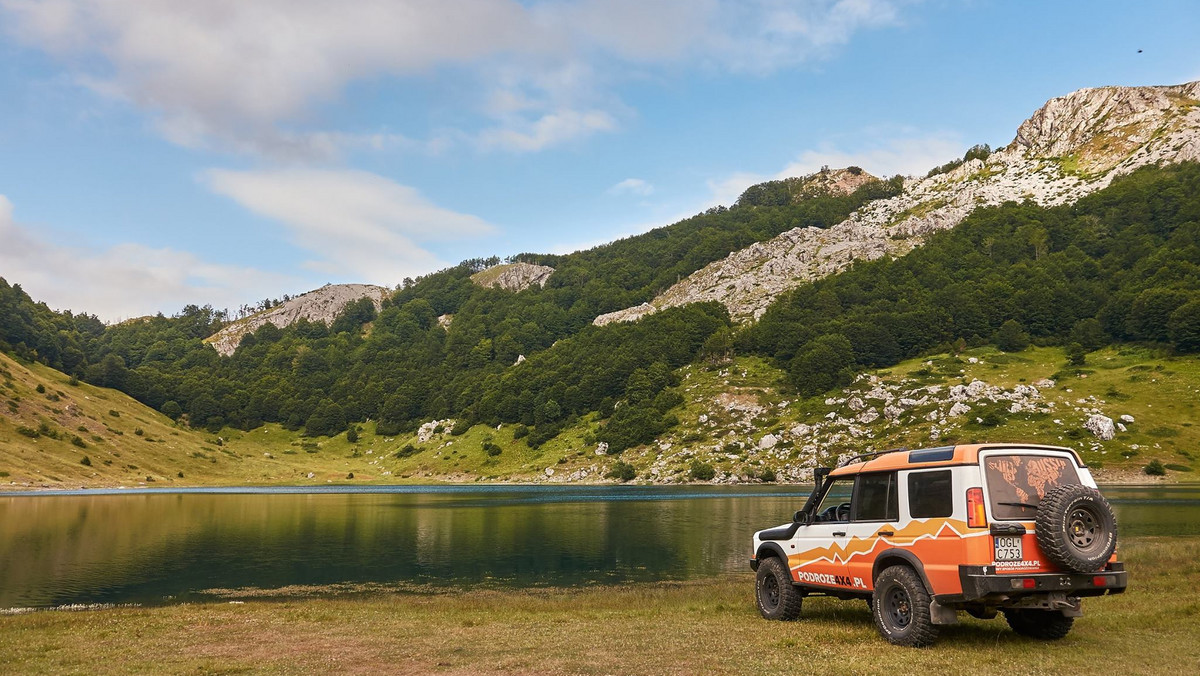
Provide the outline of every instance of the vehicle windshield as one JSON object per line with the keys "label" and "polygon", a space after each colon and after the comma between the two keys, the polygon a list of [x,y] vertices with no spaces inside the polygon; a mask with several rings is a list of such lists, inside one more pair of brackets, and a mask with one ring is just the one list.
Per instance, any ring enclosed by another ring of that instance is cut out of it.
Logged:
{"label": "vehicle windshield", "polygon": [[814,521],[847,521],[849,517],[850,505],[853,488],[853,479],[835,479],[830,485],[815,512]]}
{"label": "vehicle windshield", "polygon": [[1061,456],[1018,454],[988,455],[983,461],[984,471],[987,482],[992,516],[996,519],[1032,520],[1035,516],[1038,504],[1048,491],[1060,485],[1080,483],[1073,462]]}

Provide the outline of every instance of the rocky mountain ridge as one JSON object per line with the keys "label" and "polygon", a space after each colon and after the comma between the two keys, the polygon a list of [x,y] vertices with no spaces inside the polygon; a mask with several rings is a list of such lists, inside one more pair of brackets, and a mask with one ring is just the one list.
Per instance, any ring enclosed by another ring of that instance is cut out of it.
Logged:
{"label": "rocky mountain ridge", "polygon": [[956,226],[975,208],[1028,199],[1042,206],[1066,205],[1107,186],[1115,178],[1147,165],[1200,160],[1200,81],[1181,85],[1083,89],[1047,102],[1018,128],[1014,141],[982,160],[974,158],[947,172],[921,178],[907,177],[902,195],[866,204],[843,222],[828,229],[798,228],[730,254],[685,278],[648,303],[597,317],[594,324],[636,320],[656,311],[689,303],[715,300],[724,303],[737,320],[757,320],[776,296],[804,283],[842,271],[854,261],[902,255],[923,243],[930,234]]}
{"label": "rocky mountain ridge", "polygon": [[244,335],[251,333],[269,322],[280,328],[287,327],[301,319],[328,324],[340,313],[347,304],[365,297],[371,298],[378,310],[381,306],[383,299],[392,292],[388,288],[367,284],[328,284],[320,288],[293,298],[278,306],[231,323],[205,340],[221,354],[227,357],[235,352]]}
{"label": "rocky mountain ridge", "polygon": [[485,288],[498,288],[510,291],[517,292],[527,289],[536,284],[544,287],[547,280],[554,271],[552,267],[521,262],[502,264],[493,266],[471,275],[471,280],[476,284]]}

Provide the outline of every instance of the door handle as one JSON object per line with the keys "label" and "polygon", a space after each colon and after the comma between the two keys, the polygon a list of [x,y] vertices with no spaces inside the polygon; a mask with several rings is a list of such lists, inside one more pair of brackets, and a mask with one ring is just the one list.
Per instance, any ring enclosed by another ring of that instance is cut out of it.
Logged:
{"label": "door handle", "polygon": [[841,536],[845,536],[847,532],[841,531],[837,532],[833,532],[832,535],[836,537]]}
{"label": "door handle", "polygon": [[879,531],[876,535],[883,536],[894,536],[894,532],[892,531]]}

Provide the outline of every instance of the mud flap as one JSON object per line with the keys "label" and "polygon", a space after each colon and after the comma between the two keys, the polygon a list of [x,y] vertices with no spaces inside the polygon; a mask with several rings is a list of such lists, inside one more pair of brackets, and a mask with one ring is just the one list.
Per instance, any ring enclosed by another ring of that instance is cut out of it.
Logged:
{"label": "mud flap", "polygon": [[930,606],[930,616],[931,620],[934,625],[949,625],[958,623],[958,618],[955,609],[940,604],[936,601],[931,601]]}

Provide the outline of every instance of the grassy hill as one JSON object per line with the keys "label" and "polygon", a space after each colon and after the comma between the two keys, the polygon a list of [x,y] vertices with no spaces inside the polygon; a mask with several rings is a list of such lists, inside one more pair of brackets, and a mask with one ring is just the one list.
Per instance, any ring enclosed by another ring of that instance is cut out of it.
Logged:
{"label": "grassy hill", "polygon": [[[841,455],[899,446],[918,447],[960,442],[1019,441],[1066,445],[1078,449],[1102,479],[1146,480],[1141,467],[1155,459],[1167,466],[1168,480],[1192,480],[1200,441],[1200,428],[1194,425],[1200,406],[1200,359],[1160,356],[1141,348],[1109,348],[1089,354],[1085,366],[1068,367],[1061,348],[1033,348],[1013,354],[982,348],[906,361],[893,368],[864,374],[849,388],[806,399],[783,395],[784,374],[757,357],[744,357],[716,366],[689,365],[678,371],[684,403],[672,411],[681,423],[650,445],[630,449],[618,457],[597,453],[600,424],[594,415],[586,416],[544,445],[532,449],[516,425],[453,430],[453,420],[429,426],[423,435],[383,436],[366,422],[354,443],[346,436],[308,438],[272,423],[248,432],[227,428],[216,434],[188,429],[117,391],[79,383],[41,364],[23,364],[0,354],[4,401],[0,414],[0,487],[11,489],[133,486],[272,485],[501,481],[602,482],[618,461],[631,465],[637,481],[807,481],[810,468],[833,462]],[[1098,413],[1121,423],[1122,414],[1134,418],[1110,440],[1101,440],[1084,427],[1088,417]],[[979,397],[961,402],[971,410],[953,415],[953,386],[974,383]],[[1037,388],[1036,396],[1017,395],[1030,386]],[[889,392],[896,408],[884,413]]]}

